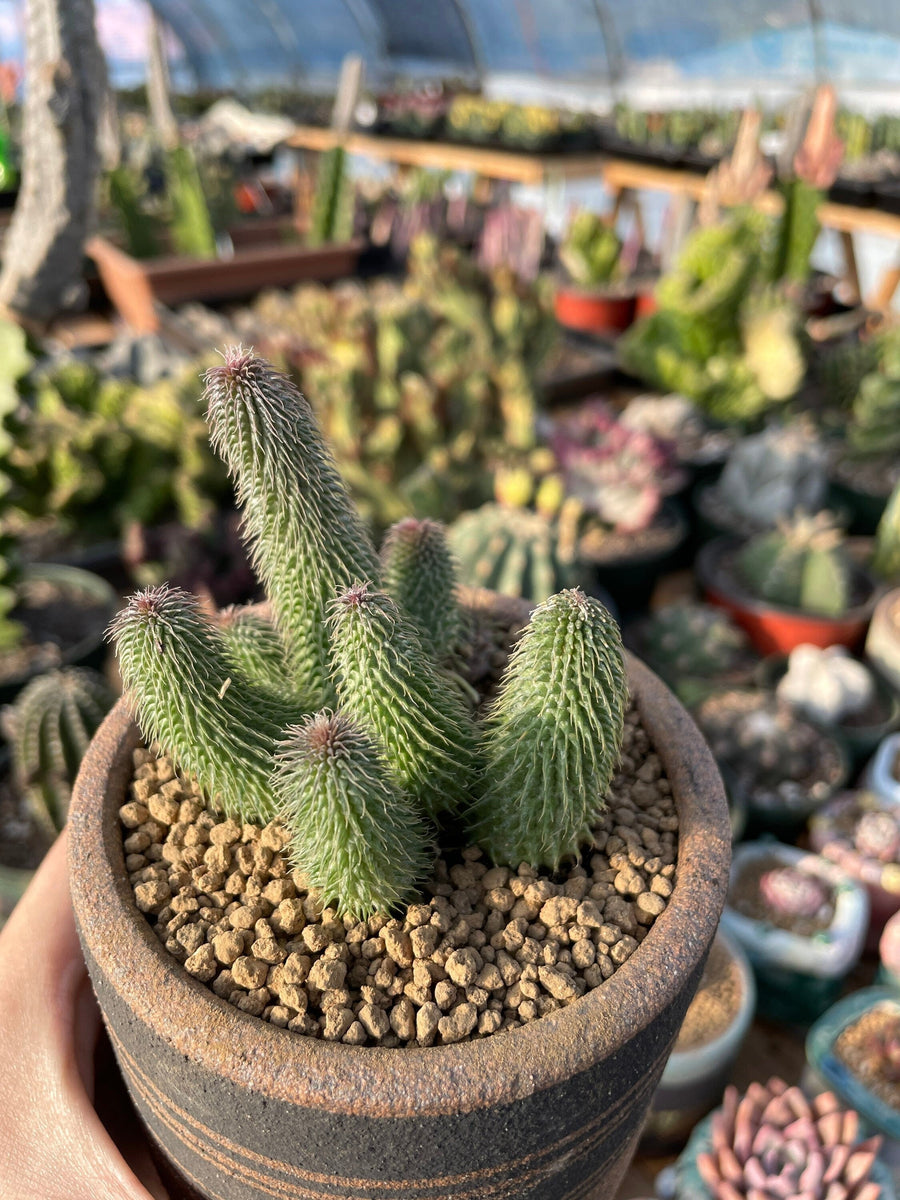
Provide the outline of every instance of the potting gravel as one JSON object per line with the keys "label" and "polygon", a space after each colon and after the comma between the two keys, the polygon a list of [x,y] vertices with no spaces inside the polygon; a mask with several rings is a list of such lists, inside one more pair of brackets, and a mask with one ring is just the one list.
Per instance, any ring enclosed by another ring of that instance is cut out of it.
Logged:
{"label": "potting gravel", "polygon": [[631,956],[666,906],[675,882],[678,821],[670,786],[634,707],[627,714],[620,768],[610,788],[607,812],[580,864],[554,877],[521,864],[517,870],[490,866],[477,846],[438,860],[420,900],[395,917],[378,915],[365,922],[338,919],[333,909],[323,909],[287,859],[287,833],[280,824],[242,825],[206,808],[193,781],[177,771],[171,760],[143,747],[135,751],[130,798],[120,810],[127,869],[138,908],[146,914],[163,944],[190,974],[239,1009],[301,1034],[356,1045],[443,1045],[515,1028],[568,1004],[604,982]]}

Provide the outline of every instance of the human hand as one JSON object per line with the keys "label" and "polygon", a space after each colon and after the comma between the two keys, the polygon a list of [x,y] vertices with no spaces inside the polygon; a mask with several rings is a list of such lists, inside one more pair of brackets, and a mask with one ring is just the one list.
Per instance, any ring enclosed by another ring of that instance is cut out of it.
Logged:
{"label": "human hand", "polygon": [[76,933],[66,874],[66,832],[57,840],[0,935],[0,1080],[4,1081],[0,1107],[0,1200],[155,1200],[130,1169],[94,1109],[94,1052],[101,1023]]}

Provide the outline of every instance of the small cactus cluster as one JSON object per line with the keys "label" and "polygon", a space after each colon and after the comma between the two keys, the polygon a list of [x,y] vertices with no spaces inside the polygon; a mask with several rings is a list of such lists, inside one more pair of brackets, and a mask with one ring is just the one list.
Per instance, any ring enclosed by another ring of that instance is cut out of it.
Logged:
{"label": "small cactus cluster", "polygon": [[751,653],[750,642],[746,635],[723,610],[701,604],[681,602],[668,605],[654,612],[647,620],[642,629],[642,648],[648,661],[666,680],[674,685],[687,676],[715,679],[724,676],[747,662]]}
{"label": "small cactus cluster", "polygon": [[612,225],[596,214],[584,209],[574,217],[559,250],[560,261],[573,282],[581,287],[596,287],[611,283],[619,276],[622,244]]}
{"label": "small cactus cluster", "polygon": [[776,531],[759,533],[739,550],[736,564],[741,579],[754,595],[777,606],[825,616],[836,617],[843,615],[852,603],[852,568],[845,551],[842,532],[830,514],[823,512],[813,516],[802,515],[779,523]]}
{"label": "small cactus cluster", "polygon": [[602,807],[621,743],[627,689],[619,631],[601,604],[576,590],[561,591],[536,610],[510,661],[494,705],[480,724],[448,659],[461,630],[449,550],[440,525],[406,519],[390,531],[379,559],[306,402],[290,381],[263,361],[237,347],[207,374],[208,418],[213,439],[234,478],[253,561],[267,591],[272,620],[231,612],[221,624],[204,615],[190,595],[164,586],[134,595],[112,625],[123,681],[145,734],[195,777],[212,804],[247,821],[281,818],[290,832],[293,861],[314,888],[343,915],[366,916],[407,899],[428,867],[435,823],[445,811],[460,820],[498,864],[556,864],[579,851]]}
{"label": "small cactus cluster", "polygon": [[65,823],[72,789],[81,761],[91,739],[114,701],[113,694],[101,675],[84,668],[67,668],[38,676],[27,685],[3,714],[3,731],[11,747],[15,780],[33,815],[43,829],[52,834],[59,831]]}
{"label": "small cactus cluster", "polygon": [[881,1143],[880,1136],[861,1141],[859,1114],[843,1108],[834,1093],[824,1092],[808,1100],[798,1086],[791,1087],[775,1076],[764,1085],[754,1081],[743,1096],[732,1084],[725,1089],[722,1106],[711,1116],[707,1148],[697,1154],[696,1167],[713,1200],[738,1200],[745,1197],[761,1200],[800,1196],[816,1200],[839,1196],[847,1200],[878,1200],[882,1190],[871,1174]]}

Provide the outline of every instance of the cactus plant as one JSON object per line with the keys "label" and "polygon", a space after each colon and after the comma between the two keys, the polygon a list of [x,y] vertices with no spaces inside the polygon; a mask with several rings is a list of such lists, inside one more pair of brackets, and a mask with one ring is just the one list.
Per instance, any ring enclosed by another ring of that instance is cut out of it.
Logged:
{"label": "cactus plant", "polygon": [[[627,689],[619,629],[602,604],[575,588],[558,593],[536,609],[526,631],[513,651],[496,700],[485,722],[485,775],[472,814],[474,834],[496,862],[543,864],[555,867],[591,839],[591,828],[604,810],[606,792],[615,771],[622,736]],[[509,796],[516,796],[515,806],[508,803]]]}
{"label": "cactus plant", "polygon": [[791,521],[781,521],[775,531],[758,534],[741,548],[737,557],[737,569],[742,579],[755,595],[775,605],[828,616],[841,616],[852,603],[852,569],[844,548],[841,531],[830,514],[821,512],[814,517],[800,515]]}
{"label": "cactus plant", "polygon": [[574,545],[566,545],[555,522],[539,513],[498,504],[488,504],[459,517],[448,529],[449,544],[458,562],[461,581],[472,586],[489,588],[505,595],[520,596],[541,603],[572,581],[572,553]]}
{"label": "cactus plant", "polygon": [[167,194],[172,211],[171,234],[174,248],[177,253],[204,259],[215,258],[217,250],[215,233],[196,161],[189,147],[181,145],[167,150],[165,165]]}
{"label": "cactus plant", "polygon": [[353,231],[355,197],[352,181],[349,176],[346,151],[341,145],[321,153],[317,172],[316,187],[309,236],[310,245],[347,241],[352,237]]}
{"label": "cactus plant", "polygon": [[449,657],[457,643],[461,629],[461,619],[454,595],[456,571],[443,525],[428,519],[406,518],[390,528],[381,548],[381,557],[384,586],[403,612],[415,625],[424,644],[439,663]]}
{"label": "cactus plant", "polygon": [[824,649],[811,645],[801,644],[792,650],[788,659],[788,669],[776,687],[776,696],[816,722],[831,725],[838,724],[846,718],[864,712],[876,696],[876,685],[872,673],[866,666],[852,658],[844,646],[834,646]]}
{"label": "cactus plant", "polygon": [[67,668],[39,676],[30,682],[3,714],[3,729],[12,751],[14,775],[18,786],[36,820],[49,833],[59,832],[66,820],[72,788],[83,756],[92,737],[115,699],[102,676],[85,668]]}
{"label": "cactus plant", "polygon": [[620,271],[620,256],[622,244],[613,227],[596,214],[583,210],[574,217],[559,250],[560,261],[573,282],[582,287],[596,287],[614,282]]}
{"label": "cactus plant", "polygon": [[649,664],[671,685],[676,687],[687,677],[710,679],[726,676],[747,662],[751,654],[750,643],[745,633],[735,625],[723,610],[700,604],[678,602],[658,609],[647,619],[642,628],[641,645]]}
{"label": "cactus plant", "polygon": [[249,680],[261,687],[274,690],[276,694],[285,697],[291,695],[292,685],[286,664],[284,644],[276,628],[254,609],[244,606],[230,606],[221,613],[220,623],[227,656],[236,668]]}
{"label": "cactus plant", "polygon": [[721,1106],[693,1140],[688,1152],[696,1156],[696,1169],[712,1200],[734,1200],[747,1195],[759,1200],[784,1196],[824,1197],[840,1195],[852,1200],[878,1200],[882,1186],[873,1179],[872,1172],[882,1140],[877,1136],[862,1141],[858,1113],[842,1108],[834,1093],[822,1092],[809,1101],[800,1089],[774,1076],[764,1085],[754,1081],[743,1096],[733,1084],[726,1087]]}
{"label": "cactus plant", "polygon": [[872,562],[872,567],[876,574],[888,582],[895,583],[900,582],[900,482],[890,496],[877,528],[875,553]]}

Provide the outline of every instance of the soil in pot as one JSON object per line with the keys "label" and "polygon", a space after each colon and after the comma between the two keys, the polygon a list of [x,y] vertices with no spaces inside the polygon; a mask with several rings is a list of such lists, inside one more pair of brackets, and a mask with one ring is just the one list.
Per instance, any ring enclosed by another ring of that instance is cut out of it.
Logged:
{"label": "soil in pot", "polygon": [[783,865],[775,856],[768,858],[757,858],[746,862],[729,890],[728,904],[731,908],[754,921],[763,922],[778,928],[787,930],[801,937],[812,938],[828,929],[834,919],[835,905],[835,889],[822,883],[821,903],[814,911],[799,914],[782,910],[765,901],[761,888],[761,880]]}
{"label": "soil in pot", "polygon": [[900,1114],[900,1014],[894,1005],[874,1005],[843,1030],[834,1043],[834,1054],[871,1092]]}
{"label": "soil in pot", "polygon": [[733,690],[714,694],[698,706],[695,715],[731,791],[748,803],[748,837],[762,831],[789,837],[800,831],[808,816],[828,800],[847,779],[847,763],[839,744],[819,728],[797,717],[788,706],[779,704],[765,692]]}
{"label": "soil in pot", "polygon": [[840,455],[832,462],[829,507],[849,513],[850,519],[848,530],[851,534],[869,536],[874,534],[891,492],[900,479],[900,470],[895,455],[888,455],[857,459],[846,455]]}
{"label": "soil in pot", "polygon": [[673,565],[679,550],[686,540],[687,524],[678,507],[672,501],[666,501],[653,521],[646,529],[634,532],[619,533],[597,524],[587,530],[580,540],[578,552],[579,569],[588,591],[600,588],[609,593],[621,613],[628,614],[647,607],[657,578]]}

